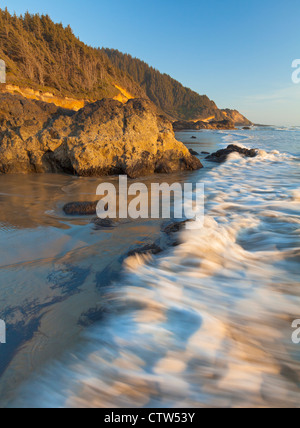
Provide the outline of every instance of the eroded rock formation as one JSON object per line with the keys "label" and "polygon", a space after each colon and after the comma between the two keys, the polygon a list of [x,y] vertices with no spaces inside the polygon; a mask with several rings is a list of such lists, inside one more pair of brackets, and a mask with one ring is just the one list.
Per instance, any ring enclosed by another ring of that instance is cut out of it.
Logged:
{"label": "eroded rock formation", "polygon": [[202,167],[200,161],[190,153],[186,147],[175,139],[172,125],[166,118],[159,116],[150,101],[142,99],[132,99],[125,104],[109,99],[105,99],[86,106],[77,112],[66,110],[47,103],[26,99],[18,95],[0,94],[0,173],[26,173],[63,172],[83,176],[125,174],[133,178],[154,173],[169,173],[184,170],[195,170]]}

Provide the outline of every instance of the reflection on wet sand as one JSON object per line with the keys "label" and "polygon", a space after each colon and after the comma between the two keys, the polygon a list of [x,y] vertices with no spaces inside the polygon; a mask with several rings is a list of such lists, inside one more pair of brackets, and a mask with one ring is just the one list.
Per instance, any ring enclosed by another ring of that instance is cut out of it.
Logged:
{"label": "reflection on wet sand", "polygon": [[[64,175],[2,176],[0,182],[0,200],[3,208],[0,212],[0,243],[2,250],[0,265],[0,319],[5,319],[7,326],[8,344],[0,347],[0,403],[15,393],[17,386],[43,363],[49,359],[56,358],[66,349],[78,342],[80,331],[100,319],[103,313],[108,310],[108,306],[103,307],[102,297],[103,289],[119,276],[122,266],[123,260],[130,249],[152,243],[160,236],[161,222],[149,220],[126,221],[117,223],[116,227],[108,228],[95,227],[92,221],[94,216],[65,216],[62,208],[66,203],[74,201],[97,201],[96,190],[100,182],[107,181],[118,184],[118,177],[104,178],[80,178]],[[157,182],[165,182],[184,181],[188,179],[188,174],[154,177]],[[141,180],[148,186],[154,181],[152,177]]]}
{"label": "reflection on wet sand", "polygon": [[[282,134],[273,129],[239,132],[219,132],[225,144],[233,142],[244,143],[250,148],[263,147],[256,158],[246,159],[238,155],[230,156],[226,163],[191,175],[183,175],[182,180],[200,180],[205,176],[206,200],[205,227],[182,231],[177,244],[156,256],[132,253],[126,257],[133,238],[140,246],[159,235],[159,224],[148,221],[121,223],[115,228],[98,230],[78,218],[66,219],[56,208],[54,217],[69,228],[48,228],[49,241],[54,240],[47,258],[32,254],[28,260],[16,251],[19,262],[1,267],[5,280],[1,286],[6,297],[7,316],[15,316],[16,320],[38,321],[32,328],[34,335],[18,351],[1,378],[2,403],[14,407],[261,407],[300,407],[300,348],[292,340],[292,321],[299,318],[300,297],[299,282],[300,241],[299,168],[299,131],[286,131],[285,138],[289,143],[290,152],[282,151]],[[31,367],[34,375],[17,390],[17,385]],[[66,199],[77,200],[81,192],[73,189]],[[38,366],[50,356],[55,358],[40,370]],[[9,237],[17,242],[18,233],[27,234],[23,229]],[[57,239],[56,255],[51,253],[55,245]],[[39,227],[29,231],[39,233]],[[77,332],[86,327],[81,336]],[[77,189],[78,181],[71,183]],[[51,299],[60,299],[52,305]],[[91,194],[83,196],[90,200]]]}

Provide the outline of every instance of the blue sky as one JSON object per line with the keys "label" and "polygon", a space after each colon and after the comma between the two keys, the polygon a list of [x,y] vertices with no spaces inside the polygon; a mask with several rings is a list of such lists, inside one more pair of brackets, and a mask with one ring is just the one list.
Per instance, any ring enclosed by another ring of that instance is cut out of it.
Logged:
{"label": "blue sky", "polygon": [[19,14],[28,10],[32,13],[48,13],[54,21],[70,24],[77,36],[88,45],[114,48],[142,59],[161,71],[169,74],[185,85],[202,94],[206,94],[217,103],[220,108],[236,108],[252,120],[259,123],[286,125],[300,125],[300,84],[294,84],[291,79],[293,60],[300,58],[299,31],[300,0],[206,0],[153,0],[146,2],[135,0],[14,0],[0,1],[1,8],[7,6],[10,11]]}

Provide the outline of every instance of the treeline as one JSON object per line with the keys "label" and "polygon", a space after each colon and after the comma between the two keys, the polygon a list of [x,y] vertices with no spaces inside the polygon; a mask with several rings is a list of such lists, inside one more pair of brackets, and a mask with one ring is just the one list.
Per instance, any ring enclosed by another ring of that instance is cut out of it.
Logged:
{"label": "treeline", "polygon": [[119,69],[129,74],[145,91],[148,97],[163,111],[169,115],[177,119],[188,120],[207,118],[211,116],[216,116],[216,118],[222,120],[224,117],[214,102],[209,99],[206,95],[202,96],[190,89],[186,88],[167,74],[163,74],[158,71],[144,62],[127,54],[124,54],[116,50],[104,49],[104,51],[115,66]]}
{"label": "treeline", "polygon": [[205,118],[213,116],[220,120],[224,118],[223,114],[207,96],[202,96],[185,87],[169,76],[161,73],[144,62],[116,50],[93,48],[86,45],[74,35],[70,26],[65,27],[61,24],[54,23],[48,15],[31,14],[27,13],[23,16],[11,15],[7,9],[0,11],[0,58],[6,62],[7,68],[7,83],[30,88],[57,93],[75,98],[81,98],[93,100],[117,96],[119,92],[114,85],[120,86],[136,97],[149,97],[159,109],[170,117],[179,120],[189,120]]}
{"label": "treeline", "polygon": [[114,86],[115,82],[137,96],[144,96],[143,90],[124,72],[115,68],[102,50],[89,47],[76,38],[69,26],[65,27],[61,24],[56,24],[47,16],[27,13],[23,16],[12,15],[6,10],[0,10],[0,58],[7,62],[7,82],[21,86],[27,86],[43,90],[48,89],[55,90],[62,94],[74,97],[97,99],[115,96],[119,92]]}

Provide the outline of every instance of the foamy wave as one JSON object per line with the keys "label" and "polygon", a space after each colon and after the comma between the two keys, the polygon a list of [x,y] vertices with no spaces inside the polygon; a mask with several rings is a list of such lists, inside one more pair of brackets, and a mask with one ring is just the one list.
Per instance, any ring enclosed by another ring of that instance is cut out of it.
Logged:
{"label": "foamy wave", "polygon": [[298,382],[300,378],[299,347],[295,348],[291,340],[291,321],[299,317],[300,298],[299,281],[300,247],[299,206],[300,188],[293,189],[292,177],[299,175],[299,168],[292,156],[281,152],[260,150],[257,158],[244,158],[237,154],[230,155],[228,161],[209,171],[205,177],[206,215],[204,227],[197,230],[186,230],[182,232],[180,245],[157,257],[132,256],[125,263],[125,271],[121,282],[115,284],[102,299],[103,305],[109,309],[104,321],[85,332],[82,344],[70,354],[65,355],[59,362],[45,368],[36,378],[23,388],[12,406],[57,407],[198,407],[202,406],[231,407],[299,407],[300,393]]}
{"label": "foamy wave", "polygon": [[[264,161],[279,162],[283,162],[290,161],[296,159],[291,155],[287,153],[281,152],[275,150],[267,152],[267,151],[261,149],[257,149],[257,156],[253,158],[248,158],[237,152],[234,152],[230,154],[227,158],[227,162],[238,161],[244,161],[243,163],[247,162],[254,163]],[[249,147],[233,143],[239,147],[249,150],[252,148],[249,148]]]}
{"label": "foamy wave", "polygon": [[[239,134],[230,132],[229,134],[226,134],[222,136],[222,141],[223,139],[222,147],[225,143],[226,145],[231,144],[233,144],[239,147],[244,148],[248,148],[240,141],[243,140],[251,140],[252,138],[252,137],[248,135],[244,135],[240,133]],[[223,132],[225,131],[221,131],[219,132]]]}
{"label": "foamy wave", "polygon": [[300,188],[298,189],[296,189],[292,191],[292,201],[296,202],[300,202]]}
{"label": "foamy wave", "polygon": [[[285,208],[279,212],[281,204],[276,203],[277,216],[270,218],[267,201],[255,195],[256,205],[251,212],[246,213],[245,204],[251,193],[236,199],[234,185],[220,203],[211,201],[211,214],[206,216],[204,227],[197,232],[188,230],[182,232],[182,244],[164,256],[159,258],[134,256],[127,260],[124,280],[111,289],[110,302],[113,311],[104,322],[90,329],[85,335],[84,345],[70,356],[46,370],[21,393],[17,406],[26,406],[30,389],[30,401],[36,406],[49,407],[84,407],[217,406],[280,406],[284,403],[295,407],[299,404],[300,392],[290,377],[283,374],[287,364],[295,379],[300,375],[299,365],[290,360],[290,314],[297,313],[299,306],[299,293],[292,298],[279,292],[283,284],[292,283],[293,276],[282,263],[299,263],[299,233],[286,237],[278,233],[277,224],[293,227],[284,211],[292,210],[292,202],[286,199]],[[215,180],[208,192],[218,189],[223,181]],[[274,249],[275,242],[283,248]]]}
{"label": "foamy wave", "polygon": [[[296,160],[295,156],[278,150],[270,150],[263,148],[258,148],[264,146],[264,140],[262,136],[262,141],[257,141],[257,134],[242,133],[240,132],[238,133],[230,131],[219,131],[225,134],[222,137],[222,141],[221,147],[226,148],[230,143],[244,149],[249,149],[247,150],[256,149],[259,155],[255,158],[250,158],[249,161],[267,160],[275,162],[278,161],[285,161]],[[236,160],[239,158],[244,158],[241,156],[233,155],[227,159]],[[298,129],[294,127],[290,128],[287,128],[295,133]]]}
{"label": "foamy wave", "polygon": [[285,127],[283,126],[281,127],[274,127],[271,129],[275,131],[290,132],[296,132],[300,131],[300,127],[298,126],[289,126]]}

